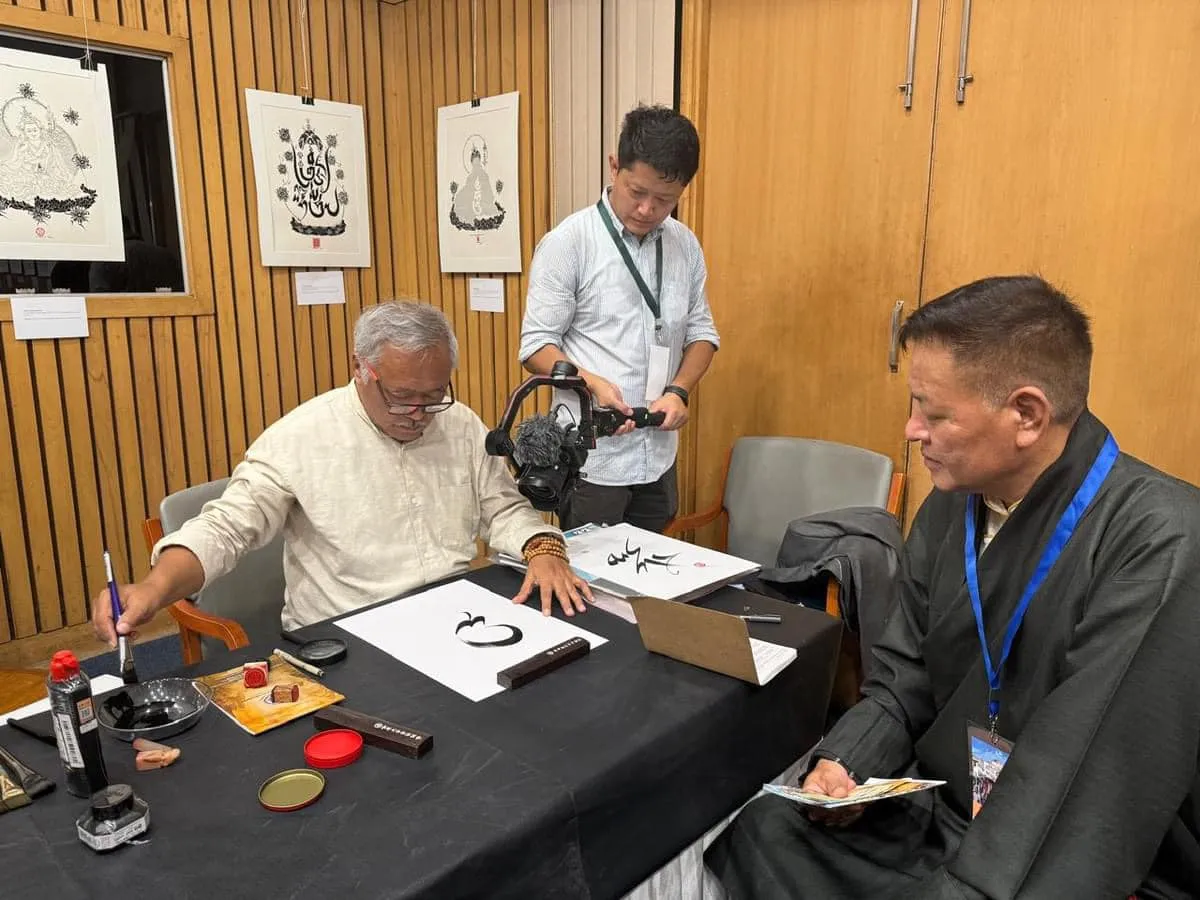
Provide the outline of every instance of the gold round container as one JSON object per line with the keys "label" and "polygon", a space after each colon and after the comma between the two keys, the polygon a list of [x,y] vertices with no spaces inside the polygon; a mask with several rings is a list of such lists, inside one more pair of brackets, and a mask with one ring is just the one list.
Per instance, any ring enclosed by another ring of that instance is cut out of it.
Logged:
{"label": "gold round container", "polygon": [[267,779],[259,789],[258,796],[260,803],[269,810],[282,812],[298,810],[315,802],[321,795],[325,787],[325,778],[320,772],[310,769],[289,769],[278,773]]}

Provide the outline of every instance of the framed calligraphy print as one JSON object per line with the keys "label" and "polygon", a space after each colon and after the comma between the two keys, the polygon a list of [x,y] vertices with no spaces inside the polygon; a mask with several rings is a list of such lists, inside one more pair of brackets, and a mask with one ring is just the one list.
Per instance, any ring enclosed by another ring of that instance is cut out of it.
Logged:
{"label": "framed calligraphy print", "polygon": [[103,64],[94,71],[82,67],[80,60],[6,48],[0,50],[0,258],[32,260],[124,261],[125,249],[107,71]]}
{"label": "framed calligraphy print", "polygon": [[261,257],[264,266],[370,267],[371,241],[363,112],[361,106],[318,99],[308,103],[297,96],[246,89],[246,99],[256,183]]}
{"label": "framed calligraphy print", "polygon": [[522,270],[518,182],[518,92],[481,99],[476,106],[469,102],[438,109],[438,151],[438,227],[441,272],[518,272]]}

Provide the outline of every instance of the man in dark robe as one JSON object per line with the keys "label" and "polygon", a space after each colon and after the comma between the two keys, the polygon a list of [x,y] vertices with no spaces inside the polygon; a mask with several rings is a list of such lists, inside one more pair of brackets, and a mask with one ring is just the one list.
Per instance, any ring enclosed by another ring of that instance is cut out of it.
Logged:
{"label": "man in dark robe", "polygon": [[[749,803],[709,852],[706,861],[733,898],[1080,898],[1080,900],[1200,897],[1200,491],[1121,453],[1086,405],[1092,347],[1087,319],[1070,300],[1039,278],[1004,277],[974,282],[924,306],[905,323],[900,339],[911,355],[910,377],[914,406],[905,437],[918,443],[936,489],[922,505],[908,537],[895,599],[862,700],[842,717],[816,750],[803,787],[841,798],[864,778],[908,775],[946,781],[936,790],[839,810],[816,810],[773,795]],[[968,728],[973,724],[1013,746],[997,779],[972,789]]]}

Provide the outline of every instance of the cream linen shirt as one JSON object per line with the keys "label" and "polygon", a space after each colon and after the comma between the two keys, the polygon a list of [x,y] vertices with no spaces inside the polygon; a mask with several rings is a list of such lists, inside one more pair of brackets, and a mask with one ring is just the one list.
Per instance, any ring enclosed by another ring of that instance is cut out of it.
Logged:
{"label": "cream linen shirt", "polygon": [[245,553],[267,544],[283,529],[286,594],[281,624],[288,630],[386,599],[466,569],[477,552],[475,540],[480,537],[496,549],[518,556],[527,540],[536,533],[562,533],[547,524],[518,491],[503,458],[485,454],[485,425],[471,409],[459,402],[436,416],[419,439],[403,444],[385,435],[370,421],[353,383],[312,398],[269,427],[248,449],[221,497],[206,504],[199,515],[156,544],[152,563],[166,546],[188,547],[202,563],[206,584],[232,570]]}

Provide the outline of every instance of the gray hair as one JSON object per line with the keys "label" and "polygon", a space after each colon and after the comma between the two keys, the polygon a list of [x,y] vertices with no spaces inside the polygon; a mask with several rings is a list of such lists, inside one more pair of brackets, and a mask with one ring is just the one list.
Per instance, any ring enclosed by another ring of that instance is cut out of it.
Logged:
{"label": "gray hair", "polygon": [[443,345],[449,348],[452,368],[456,368],[458,359],[458,343],[448,319],[440,309],[425,303],[398,300],[379,303],[363,310],[354,329],[354,353],[361,360],[373,366],[378,366],[384,346],[390,345],[406,352],[420,353]]}

